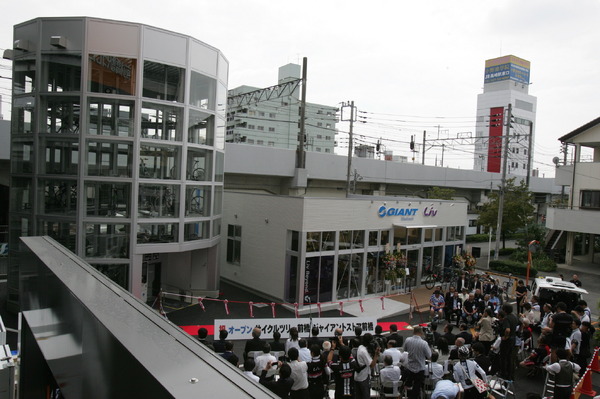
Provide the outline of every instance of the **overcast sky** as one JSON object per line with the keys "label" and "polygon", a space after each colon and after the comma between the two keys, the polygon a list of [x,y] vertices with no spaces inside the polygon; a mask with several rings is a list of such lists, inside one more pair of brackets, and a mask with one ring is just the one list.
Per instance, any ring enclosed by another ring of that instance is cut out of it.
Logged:
{"label": "overcast sky", "polygon": [[[485,60],[511,54],[531,61],[529,94],[538,98],[534,167],[547,177],[553,176],[552,157],[559,155],[559,137],[600,116],[600,35],[597,24],[600,19],[600,2],[581,0],[575,2],[554,0],[502,1],[339,1],[229,0],[113,1],[45,1],[22,0],[3,4],[0,31],[0,49],[11,48],[13,25],[36,17],[53,16],[90,16],[143,23],[192,36],[221,50],[230,63],[230,89],[243,84],[264,87],[277,84],[277,68],[290,62],[301,63],[303,57],[308,57],[308,101],[335,106],[344,101],[353,100],[368,122],[355,128],[359,142],[374,143],[381,136],[386,147],[402,155],[408,155],[409,136],[416,134],[420,142],[423,129],[436,138],[439,124],[442,136],[474,131],[477,95],[482,92]],[[444,166],[472,168],[472,147],[446,148]],[[9,81],[0,78],[0,94],[4,96],[3,113],[8,120]],[[426,164],[441,163],[441,154],[434,148],[426,153]],[[347,124],[339,124],[341,152],[347,144]],[[0,76],[9,76],[9,61],[1,60]]]}

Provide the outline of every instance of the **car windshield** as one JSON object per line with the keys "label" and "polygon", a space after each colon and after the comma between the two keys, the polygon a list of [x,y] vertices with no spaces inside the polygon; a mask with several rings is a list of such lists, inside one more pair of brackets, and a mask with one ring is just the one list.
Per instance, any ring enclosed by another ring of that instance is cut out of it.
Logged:
{"label": "car windshield", "polygon": [[580,298],[580,294],[575,292],[564,291],[558,290],[553,290],[545,288],[540,288],[539,295],[539,302],[542,307],[545,303],[549,303],[555,306],[559,302],[564,302],[567,306],[567,311],[570,312],[576,306]]}

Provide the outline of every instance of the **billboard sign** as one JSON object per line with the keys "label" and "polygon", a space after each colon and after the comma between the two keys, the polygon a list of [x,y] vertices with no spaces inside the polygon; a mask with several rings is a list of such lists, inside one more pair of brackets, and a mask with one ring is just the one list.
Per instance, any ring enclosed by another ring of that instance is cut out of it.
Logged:
{"label": "billboard sign", "polygon": [[506,80],[512,80],[520,83],[529,84],[530,68],[530,62],[511,55],[486,61],[484,80],[484,83],[491,83]]}

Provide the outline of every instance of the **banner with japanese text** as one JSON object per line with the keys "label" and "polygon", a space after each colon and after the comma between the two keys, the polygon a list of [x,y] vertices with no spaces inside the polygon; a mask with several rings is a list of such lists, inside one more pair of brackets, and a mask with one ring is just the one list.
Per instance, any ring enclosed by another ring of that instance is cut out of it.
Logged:
{"label": "banner with japanese text", "polygon": [[280,332],[282,340],[289,338],[289,330],[292,326],[298,328],[300,338],[306,338],[310,336],[312,327],[315,326],[319,329],[319,338],[329,338],[334,336],[334,332],[336,328],[341,328],[344,336],[350,337],[354,337],[354,330],[357,326],[362,328],[363,333],[374,333],[375,326],[377,325],[377,319],[373,317],[342,317],[338,318],[282,318],[260,319],[215,319],[214,324],[215,336],[219,330],[226,329],[229,334],[227,340],[246,340],[252,338],[252,331],[256,326],[262,329],[261,339],[271,339],[275,331]]}

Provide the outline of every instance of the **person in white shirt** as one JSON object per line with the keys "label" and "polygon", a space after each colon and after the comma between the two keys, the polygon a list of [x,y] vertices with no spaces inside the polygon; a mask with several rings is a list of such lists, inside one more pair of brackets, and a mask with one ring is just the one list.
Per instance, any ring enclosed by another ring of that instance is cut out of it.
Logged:
{"label": "person in white shirt", "polygon": [[438,381],[442,379],[444,375],[444,365],[437,363],[440,354],[436,351],[434,351],[431,357],[431,361],[427,365],[425,372],[425,376],[431,379],[434,384]]}
{"label": "person in white shirt", "polygon": [[473,384],[473,380],[477,377],[487,382],[486,372],[473,360],[468,360],[469,353],[469,349],[463,346],[464,347],[459,348],[459,362],[454,365],[453,377],[455,381],[460,382],[465,391],[464,399],[475,398],[478,396],[478,392]]}
{"label": "person in white shirt", "polygon": [[438,381],[433,392],[432,393],[430,399],[455,399],[461,390],[460,384],[453,382],[449,380],[442,380]]}
{"label": "person in white shirt", "polygon": [[297,348],[291,347],[288,351],[288,356],[290,360],[289,364],[292,370],[291,375],[292,381],[293,379],[293,384],[291,388],[290,397],[294,398],[297,397],[299,398],[308,397],[308,377],[307,372],[308,368],[307,363],[303,361],[299,361],[299,352]]}
{"label": "person in white shirt", "polygon": [[541,321],[540,326],[542,330],[545,328],[549,328],[549,324],[551,319],[552,319],[553,314],[552,310],[552,306],[550,303],[546,303],[543,305],[544,315]]}
{"label": "person in white shirt", "polygon": [[356,360],[360,369],[355,372],[354,378],[355,384],[355,399],[370,399],[370,379],[371,369],[377,364],[377,360],[379,356],[380,348],[376,348],[374,357],[372,359],[366,348],[370,346],[372,339],[372,335],[369,333],[365,333],[362,338],[362,345],[359,346],[357,353]]}
{"label": "person in white shirt", "polygon": [[248,378],[252,380],[257,383],[258,383],[260,379],[257,375],[253,374],[253,370],[255,366],[255,360],[251,358],[247,358],[244,362],[244,370],[243,374]]}
{"label": "person in white shirt", "polygon": [[307,363],[311,361],[312,357],[310,351],[310,350],[307,346],[307,341],[303,339],[299,339],[299,360],[307,362]]}
{"label": "person in white shirt", "polygon": [[[270,349],[270,344],[266,343],[263,348],[263,354],[258,356],[254,359],[255,363],[255,366],[252,372],[259,377],[262,371],[269,362],[276,364],[278,359],[270,353],[271,347]],[[272,373],[274,375],[274,369]]]}
{"label": "person in white shirt", "polygon": [[390,356],[392,359],[392,364],[397,365],[400,363],[401,355],[399,348],[395,347],[395,341],[392,340],[387,342],[387,350],[386,348],[382,355],[385,359],[386,356]]}
{"label": "person in white shirt", "polygon": [[[381,384],[399,382],[401,377],[401,373],[400,368],[396,365],[394,365],[393,360],[391,356],[387,355],[388,356],[384,356],[384,367],[379,371]],[[384,393],[392,393],[393,389],[384,386]]]}
{"label": "person in white shirt", "polygon": [[556,354],[558,361],[549,365],[546,365],[545,368],[550,374],[554,375],[555,386],[554,389],[554,399],[569,399],[573,389],[573,373],[578,373],[581,368],[578,364],[571,362],[567,360],[569,354],[567,350],[563,348],[557,348]]}

